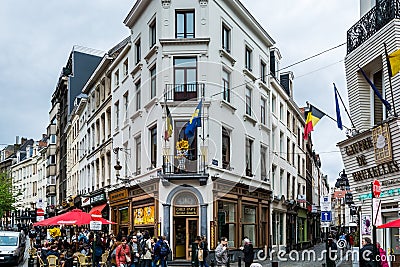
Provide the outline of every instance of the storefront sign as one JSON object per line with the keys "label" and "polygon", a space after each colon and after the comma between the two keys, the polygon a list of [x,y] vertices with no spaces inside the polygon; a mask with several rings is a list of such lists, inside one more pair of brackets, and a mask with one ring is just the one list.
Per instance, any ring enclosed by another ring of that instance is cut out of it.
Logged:
{"label": "storefront sign", "polygon": [[216,240],[215,233],[215,225],[214,221],[210,221],[210,249],[215,249],[215,238]]}
{"label": "storefront sign", "polygon": [[347,155],[349,156],[357,154],[370,149],[374,147],[373,145],[372,138],[370,137],[368,137],[364,139],[354,143],[344,148]]}
{"label": "storefront sign", "polygon": [[365,169],[352,173],[352,177],[353,177],[355,181],[361,181],[367,179],[373,179],[377,177],[392,173],[398,172],[400,169],[398,163],[395,161],[390,161],[392,162],[388,162],[380,164],[376,166]]}
{"label": "storefront sign", "polygon": [[128,196],[128,191],[125,189],[120,191],[109,193],[109,196],[110,202],[115,202],[117,201],[126,199]]}
{"label": "storefront sign", "polygon": [[384,124],[374,128],[372,132],[373,141],[374,145],[375,159],[376,164],[380,164],[386,162],[392,161],[392,150],[390,133],[389,126],[387,123]]}
{"label": "storefront sign", "polygon": [[197,216],[198,214],[197,207],[174,207],[174,212],[176,216]]}
{"label": "storefront sign", "polygon": [[[394,188],[396,189],[391,189],[382,191],[380,197],[390,196],[399,195],[400,195],[400,188]],[[372,197],[372,193],[368,193],[370,194],[365,194],[358,196],[358,199],[361,201],[367,199],[371,199]]]}
{"label": "storefront sign", "polygon": [[147,207],[135,208],[134,211],[134,225],[141,225],[154,224],[154,206],[145,206]]}
{"label": "storefront sign", "polygon": [[100,193],[102,194],[95,195],[90,198],[90,203],[93,204],[100,202],[102,202],[106,201],[106,198],[105,193]]}

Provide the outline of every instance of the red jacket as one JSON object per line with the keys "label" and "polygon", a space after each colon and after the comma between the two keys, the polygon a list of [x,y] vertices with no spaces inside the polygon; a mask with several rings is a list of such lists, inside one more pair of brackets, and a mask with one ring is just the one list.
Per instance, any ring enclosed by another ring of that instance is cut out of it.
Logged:
{"label": "red jacket", "polygon": [[117,267],[120,267],[120,264],[127,264],[125,255],[129,256],[132,260],[131,255],[129,245],[125,244],[125,245],[122,244],[118,246],[116,250],[116,261]]}

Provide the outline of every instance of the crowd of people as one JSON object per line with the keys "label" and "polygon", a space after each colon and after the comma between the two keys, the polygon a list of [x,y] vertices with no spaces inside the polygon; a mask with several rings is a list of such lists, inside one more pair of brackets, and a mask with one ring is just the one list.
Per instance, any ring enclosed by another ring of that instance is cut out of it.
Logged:
{"label": "crowd of people", "polygon": [[106,265],[110,267],[166,267],[166,261],[168,256],[171,252],[168,242],[164,236],[154,237],[150,237],[149,232],[145,231],[142,233],[132,231],[129,235],[125,235],[123,231],[119,232],[116,236],[112,233],[99,232],[95,233],[85,228],[76,229],[72,236],[67,236],[67,232],[65,228],[61,228],[57,231],[53,231],[49,237],[48,230],[44,227],[32,227],[28,232],[31,248],[36,248],[41,259],[45,264],[49,255],[55,255],[59,260],[59,265],[65,267],[72,267],[78,253],[81,253],[94,261],[95,266],[99,266],[105,252],[109,252]]}

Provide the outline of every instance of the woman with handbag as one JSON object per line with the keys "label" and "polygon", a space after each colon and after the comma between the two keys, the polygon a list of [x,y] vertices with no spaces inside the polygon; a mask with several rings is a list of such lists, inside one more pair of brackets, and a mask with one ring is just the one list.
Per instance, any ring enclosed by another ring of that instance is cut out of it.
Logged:
{"label": "woman with handbag", "polygon": [[122,237],[122,244],[117,247],[116,252],[116,259],[117,267],[129,267],[131,263],[131,255],[129,246],[127,245],[127,241],[126,237]]}

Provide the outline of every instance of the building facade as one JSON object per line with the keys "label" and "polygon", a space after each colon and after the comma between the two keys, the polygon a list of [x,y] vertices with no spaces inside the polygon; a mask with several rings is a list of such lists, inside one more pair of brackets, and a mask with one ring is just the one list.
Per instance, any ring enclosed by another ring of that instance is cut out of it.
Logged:
{"label": "building facade", "polygon": [[[371,236],[372,226],[372,201],[371,184],[376,179],[382,183],[381,204],[382,224],[398,218],[399,203],[397,195],[399,194],[398,177],[400,170],[398,164],[400,151],[398,141],[399,132],[398,119],[395,113],[400,108],[399,101],[400,95],[399,87],[400,79],[398,75],[394,76],[391,80],[393,91],[390,87],[389,78],[384,49],[384,43],[386,43],[388,54],[400,48],[397,40],[399,36],[399,16],[397,7],[400,1],[379,1],[347,31],[347,54],[345,59],[346,75],[350,107],[350,113],[354,126],[353,132],[349,134],[348,138],[338,144],[341,152],[345,168],[353,193],[355,205],[359,207],[359,216],[360,236]],[[378,239],[385,249],[391,249],[395,255],[399,254],[398,229],[383,229],[377,231]],[[391,105],[391,110],[388,110],[374,94],[359,68],[363,69],[370,80],[376,85],[377,89]]]}

